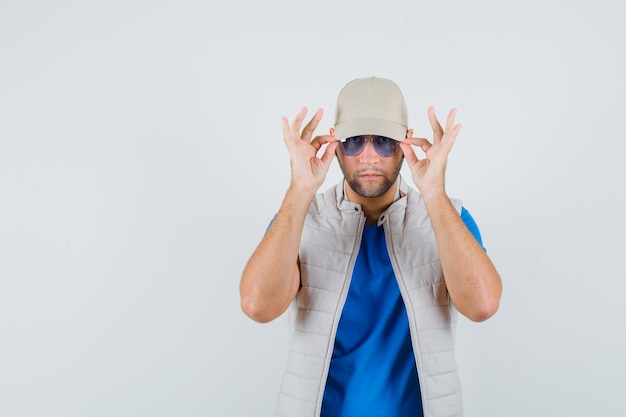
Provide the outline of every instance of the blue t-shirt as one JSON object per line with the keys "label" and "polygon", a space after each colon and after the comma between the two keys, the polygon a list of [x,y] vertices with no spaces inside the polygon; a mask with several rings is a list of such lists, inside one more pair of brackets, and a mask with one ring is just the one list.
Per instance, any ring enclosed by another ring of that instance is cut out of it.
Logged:
{"label": "blue t-shirt", "polygon": [[[416,417],[423,416],[422,404],[416,366],[410,338],[408,318],[387,250],[383,228],[373,225],[364,227],[362,239],[347,297],[338,326],[332,358],[322,404],[322,417]],[[461,217],[478,242],[482,245],[481,237],[477,226],[470,214],[463,207]]]}

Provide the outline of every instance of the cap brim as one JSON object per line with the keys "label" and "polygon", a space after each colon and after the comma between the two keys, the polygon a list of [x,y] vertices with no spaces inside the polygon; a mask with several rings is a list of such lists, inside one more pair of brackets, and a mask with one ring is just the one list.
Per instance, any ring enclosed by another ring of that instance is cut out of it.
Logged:
{"label": "cap brim", "polygon": [[407,131],[407,127],[386,120],[367,118],[363,118],[361,119],[352,119],[337,123],[334,127],[334,131],[336,139],[341,141],[350,137],[362,135],[375,135],[384,136],[399,141],[405,139]]}

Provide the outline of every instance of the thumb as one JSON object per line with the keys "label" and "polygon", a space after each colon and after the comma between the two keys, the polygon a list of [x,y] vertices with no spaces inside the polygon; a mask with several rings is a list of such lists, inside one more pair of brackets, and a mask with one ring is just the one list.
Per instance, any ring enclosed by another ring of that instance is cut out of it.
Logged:
{"label": "thumb", "polygon": [[338,145],[338,142],[334,141],[336,142],[330,142],[327,146],[321,158],[321,160],[327,169],[330,165],[332,161],[335,156],[335,151]]}

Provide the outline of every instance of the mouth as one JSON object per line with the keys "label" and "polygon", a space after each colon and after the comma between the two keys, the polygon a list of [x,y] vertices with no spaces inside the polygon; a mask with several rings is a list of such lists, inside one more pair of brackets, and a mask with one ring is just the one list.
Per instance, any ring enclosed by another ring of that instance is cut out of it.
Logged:
{"label": "mouth", "polygon": [[371,180],[376,179],[382,176],[382,174],[375,172],[368,171],[368,172],[359,173],[358,176],[360,178],[367,180]]}

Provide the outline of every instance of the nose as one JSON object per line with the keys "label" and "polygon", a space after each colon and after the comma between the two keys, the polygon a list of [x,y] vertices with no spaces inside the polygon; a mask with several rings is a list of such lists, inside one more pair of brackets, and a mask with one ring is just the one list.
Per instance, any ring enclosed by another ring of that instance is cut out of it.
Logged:
{"label": "nose", "polygon": [[367,163],[371,163],[372,161],[376,161],[379,159],[379,155],[374,148],[372,140],[368,136],[365,146],[363,150],[359,155],[361,162]]}

